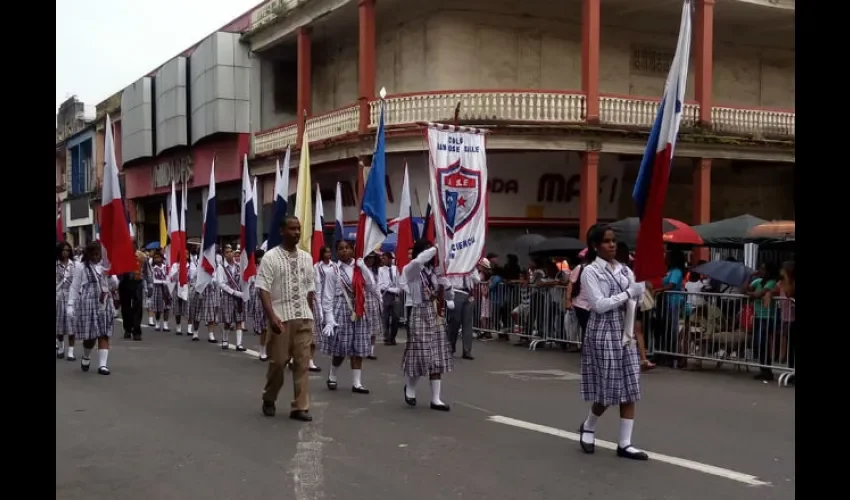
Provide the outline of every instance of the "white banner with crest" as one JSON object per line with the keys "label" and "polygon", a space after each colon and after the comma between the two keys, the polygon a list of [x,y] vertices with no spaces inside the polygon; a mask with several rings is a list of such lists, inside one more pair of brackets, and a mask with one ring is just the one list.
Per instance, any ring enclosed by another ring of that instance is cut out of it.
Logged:
{"label": "white banner with crest", "polygon": [[431,204],[441,267],[447,276],[465,274],[474,270],[484,251],[486,233],[488,193],[487,188],[488,177],[486,154],[486,130],[435,124],[429,124],[428,129]]}

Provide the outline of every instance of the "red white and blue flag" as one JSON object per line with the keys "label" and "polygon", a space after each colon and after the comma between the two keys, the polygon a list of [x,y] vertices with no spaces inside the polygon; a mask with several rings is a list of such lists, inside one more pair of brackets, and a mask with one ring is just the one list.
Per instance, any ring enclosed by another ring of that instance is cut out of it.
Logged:
{"label": "red white and blue flag", "polygon": [[282,243],[280,232],[280,227],[287,214],[288,207],[290,166],[291,150],[287,148],[282,169],[278,161],[276,161],[273,205],[267,239],[267,249],[274,248]]}
{"label": "red white and blue flag", "polygon": [[254,251],[257,249],[257,207],[253,185],[248,170],[247,154],[243,160],[242,201],[241,218],[240,245],[242,250],[240,260],[242,292],[244,301],[248,301],[250,297],[250,288],[251,280],[257,273]]}
{"label": "red white and blue flag", "polygon": [[[187,208],[188,187],[185,180],[182,186],[181,201],[181,208],[179,220],[179,227],[178,231],[180,239],[182,251],[183,252],[180,261],[178,275],[178,282],[181,287],[184,287],[188,282],[188,263],[186,258],[188,250],[187,248],[186,227],[186,220],[185,220]],[[181,296],[185,301],[189,298]]]}
{"label": "red white and blue flag", "polygon": [[[355,244],[355,258],[365,258],[371,252],[379,250],[385,239],[388,231],[386,212],[387,201],[386,190],[386,168],[384,114],[383,101],[380,108],[375,148],[369,173],[365,186],[361,202],[357,233]],[[359,268],[355,266],[354,275],[355,299],[355,313],[357,317],[365,317],[365,281]]]}
{"label": "red white and blue flag", "polygon": [[137,263],[133,243],[120,189],[118,170],[115,152],[114,133],[110,118],[107,114],[105,125],[105,162],[103,176],[103,186],[100,213],[100,240],[102,247],[102,257],[105,267],[110,275],[118,275],[136,271]]}
{"label": "red white and blue flag", "polygon": [[197,292],[202,293],[205,289],[213,280],[217,266],[216,255],[216,244],[218,237],[218,226],[216,202],[215,167],[215,157],[213,157],[210,174],[208,198],[205,207],[202,234],[202,249],[200,266],[198,267],[195,288]]}
{"label": "red white and blue flag", "polygon": [[398,269],[403,269],[409,261],[408,252],[413,246],[415,233],[414,229],[409,182],[408,166],[406,162],[401,195],[399,217],[398,217],[396,229],[397,236],[396,253],[396,265]]}
{"label": "red white and blue flag", "polygon": [[657,115],[651,130],[649,140],[642,160],[634,189],[633,196],[641,222],[636,245],[634,267],[637,281],[651,280],[655,281],[665,274],[664,250],[662,225],[664,204],[666,197],[673,156],[681,119],[687,80],[691,38],[691,0],[685,0],[682,13],[678,43]]}
{"label": "red white and blue flag", "polygon": [[313,233],[311,241],[311,250],[314,263],[318,263],[321,259],[321,249],[325,246],[324,239],[324,216],[323,203],[318,182],[316,185],[316,190],[315,205],[313,215]]}

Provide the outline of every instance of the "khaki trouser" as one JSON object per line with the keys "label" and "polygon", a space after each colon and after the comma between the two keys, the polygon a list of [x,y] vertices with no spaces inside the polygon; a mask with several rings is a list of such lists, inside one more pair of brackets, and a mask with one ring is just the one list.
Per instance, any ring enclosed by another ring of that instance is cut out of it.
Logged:
{"label": "khaki trouser", "polygon": [[284,383],[286,365],[289,360],[293,360],[294,399],[291,403],[291,410],[309,410],[310,405],[308,371],[310,356],[310,347],[313,340],[313,320],[297,319],[285,322],[282,333],[276,334],[268,327],[264,335],[269,357],[269,363],[262,401],[275,402]]}

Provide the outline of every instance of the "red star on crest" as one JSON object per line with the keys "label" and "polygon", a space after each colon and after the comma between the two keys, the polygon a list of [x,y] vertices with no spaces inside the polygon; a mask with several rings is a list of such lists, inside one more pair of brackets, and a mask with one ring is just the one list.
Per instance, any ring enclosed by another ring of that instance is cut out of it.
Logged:
{"label": "red star on crest", "polygon": [[461,197],[459,197],[457,201],[458,208],[459,207],[465,207],[466,201],[467,201],[465,198]]}

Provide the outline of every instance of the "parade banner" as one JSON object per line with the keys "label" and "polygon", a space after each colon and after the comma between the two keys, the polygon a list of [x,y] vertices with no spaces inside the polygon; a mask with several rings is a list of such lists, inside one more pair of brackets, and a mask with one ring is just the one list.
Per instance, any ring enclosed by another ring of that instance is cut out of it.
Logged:
{"label": "parade banner", "polygon": [[428,124],[430,188],[436,237],[441,267],[447,276],[466,274],[474,270],[484,251],[487,221],[487,190],[486,131],[480,129],[434,124]]}

